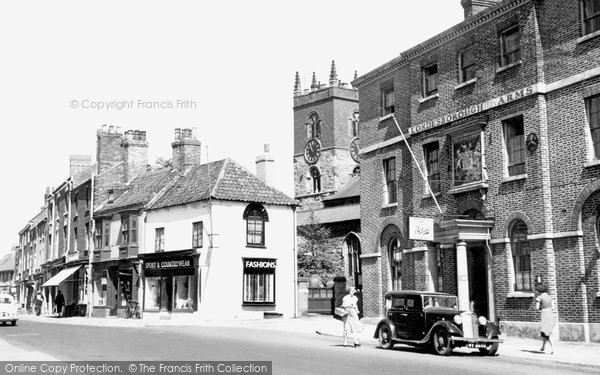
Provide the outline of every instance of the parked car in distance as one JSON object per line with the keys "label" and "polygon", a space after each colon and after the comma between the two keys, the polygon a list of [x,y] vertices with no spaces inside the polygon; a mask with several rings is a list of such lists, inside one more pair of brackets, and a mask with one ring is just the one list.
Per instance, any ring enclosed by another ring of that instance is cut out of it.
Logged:
{"label": "parked car in distance", "polygon": [[471,311],[458,311],[458,301],[456,296],[446,293],[404,290],[388,292],[385,297],[385,318],[379,322],[374,336],[378,340],[381,347],[385,349],[391,349],[395,343],[399,343],[413,346],[430,348],[438,355],[450,355],[455,347],[477,348],[484,355],[495,355],[503,340],[499,339],[500,330],[497,324],[489,321],[483,316],[478,317]]}
{"label": "parked car in distance", "polygon": [[14,327],[17,323],[18,317],[18,306],[15,301],[13,296],[9,294],[0,294],[0,321],[4,326],[9,320]]}

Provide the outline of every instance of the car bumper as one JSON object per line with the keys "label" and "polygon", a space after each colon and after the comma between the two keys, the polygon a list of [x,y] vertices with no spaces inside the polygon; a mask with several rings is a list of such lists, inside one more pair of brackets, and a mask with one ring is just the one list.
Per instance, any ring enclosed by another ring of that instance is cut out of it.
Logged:
{"label": "car bumper", "polygon": [[476,348],[484,348],[492,344],[497,343],[503,343],[504,340],[500,339],[476,338],[469,338],[459,337],[453,336],[455,337],[451,337],[451,341],[457,346],[464,346]]}
{"label": "car bumper", "polygon": [[13,315],[5,314],[0,313],[0,322],[18,321],[18,317],[17,315]]}

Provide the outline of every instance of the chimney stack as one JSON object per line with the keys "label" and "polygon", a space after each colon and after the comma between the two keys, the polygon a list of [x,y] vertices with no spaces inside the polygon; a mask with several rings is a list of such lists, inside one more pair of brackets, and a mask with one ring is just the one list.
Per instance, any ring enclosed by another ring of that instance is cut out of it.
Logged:
{"label": "chimney stack", "polygon": [[124,166],[124,182],[130,181],[139,175],[145,174],[148,169],[148,143],[146,140],[146,132],[138,130],[128,130],[126,133],[126,137],[122,140],[121,145],[123,150]]}
{"label": "chimney stack", "polygon": [[73,177],[74,176],[89,168],[92,162],[92,158],[91,155],[70,155],[70,171],[69,176]]}
{"label": "chimney stack", "polygon": [[264,154],[257,156],[256,161],[256,165],[257,177],[265,183],[270,186],[272,186],[273,180],[273,168],[274,158],[270,154],[270,148],[269,144],[264,144]]}
{"label": "chimney stack", "polygon": [[172,162],[173,168],[182,174],[186,174],[190,169],[200,164],[201,162],[201,142],[196,137],[196,128],[188,129],[190,128],[181,129],[176,127],[174,140],[172,143]]}
{"label": "chimney stack", "polygon": [[464,15],[465,19],[474,15],[498,3],[503,0],[461,0],[461,4],[464,9]]}

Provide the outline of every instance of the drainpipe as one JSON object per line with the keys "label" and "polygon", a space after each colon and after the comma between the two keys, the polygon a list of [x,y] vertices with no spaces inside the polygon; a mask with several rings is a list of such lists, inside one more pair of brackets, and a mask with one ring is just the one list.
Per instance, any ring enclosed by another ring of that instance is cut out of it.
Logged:
{"label": "drainpipe", "polygon": [[71,242],[70,244],[71,238],[71,202],[73,185],[73,181],[69,178],[69,180],[67,186],[67,202],[68,206],[67,223],[66,244],[65,249],[65,260],[70,252],[71,246]]}
{"label": "drainpipe", "polygon": [[297,294],[298,289],[297,272],[297,249],[296,245],[297,237],[296,239],[297,234],[296,221],[296,206],[292,206],[293,216],[293,270],[294,274],[293,278],[294,288],[294,319],[298,316],[297,304],[298,292]]}
{"label": "drainpipe", "polygon": [[495,303],[493,287],[493,256],[489,241],[491,236],[489,227],[485,229],[487,229],[487,234],[485,243],[486,245],[488,262],[487,263],[489,269],[486,273],[487,277],[488,293],[489,321],[496,321],[495,310]]}

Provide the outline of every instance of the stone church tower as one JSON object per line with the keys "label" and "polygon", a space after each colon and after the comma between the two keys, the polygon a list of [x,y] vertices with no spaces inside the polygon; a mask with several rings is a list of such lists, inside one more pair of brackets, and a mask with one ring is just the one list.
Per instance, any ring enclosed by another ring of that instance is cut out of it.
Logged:
{"label": "stone church tower", "polygon": [[339,82],[334,61],[332,62],[328,84],[321,84],[313,72],[311,88],[302,90],[299,76],[296,72],[294,91],[294,162],[295,198],[302,202],[301,210],[323,208],[322,199],[336,192],[354,175],[359,174],[358,147],[358,92],[348,84]]}

